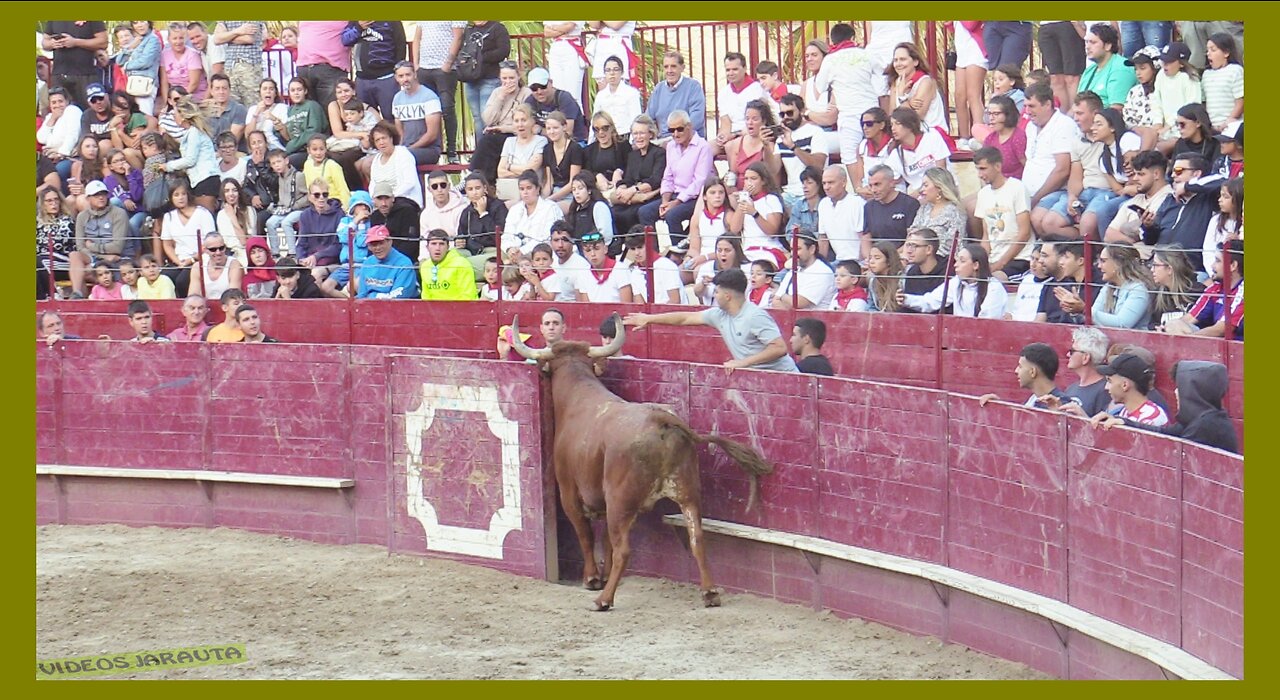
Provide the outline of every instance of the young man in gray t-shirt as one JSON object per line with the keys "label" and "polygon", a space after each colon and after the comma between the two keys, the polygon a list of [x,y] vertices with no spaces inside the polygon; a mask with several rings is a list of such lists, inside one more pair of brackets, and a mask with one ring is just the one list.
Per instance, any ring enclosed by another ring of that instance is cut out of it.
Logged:
{"label": "young man in gray t-shirt", "polygon": [[715,306],[701,312],[671,312],[659,314],[632,313],[626,316],[624,324],[640,329],[650,323],[665,325],[710,326],[719,331],[733,357],[723,365],[728,369],[748,368],[798,372],[777,324],[768,313],[746,299],[747,279],[741,269],[734,267],[719,272],[712,281],[715,286]]}

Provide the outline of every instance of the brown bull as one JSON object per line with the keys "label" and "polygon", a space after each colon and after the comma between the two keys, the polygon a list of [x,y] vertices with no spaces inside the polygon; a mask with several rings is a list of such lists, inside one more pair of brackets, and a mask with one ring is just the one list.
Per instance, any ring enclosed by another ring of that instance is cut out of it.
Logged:
{"label": "brown bull", "polygon": [[[617,336],[605,347],[561,340],[548,349],[532,350],[520,340],[517,318],[512,321],[513,348],[525,358],[537,360],[551,373],[555,426],[553,461],[562,506],[575,530],[583,555],[585,588],[602,591],[595,601],[595,610],[610,610],[629,557],[629,532],[637,516],[665,496],[677,502],[686,520],[691,550],[699,568],[702,597],[707,607],[721,604],[706,562],[700,514],[700,485],[696,445],[710,443],[721,446],[749,475],[754,500],[757,476],[770,473],[773,468],[753,449],[722,437],[699,435],[663,406],[627,402],[607,390],[593,372],[593,360],[616,354],[626,338],[619,316],[613,315]],[[594,553],[594,534],[589,520],[602,516],[606,518],[605,558],[601,577]]]}

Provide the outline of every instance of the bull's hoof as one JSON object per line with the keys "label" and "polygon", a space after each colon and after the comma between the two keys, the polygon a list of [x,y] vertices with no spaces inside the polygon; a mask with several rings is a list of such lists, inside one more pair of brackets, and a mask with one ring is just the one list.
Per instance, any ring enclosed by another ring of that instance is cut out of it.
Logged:
{"label": "bull's hoof", "polygon": [[598,576],[588,577],[584,582],[584,587],[588,590],[596,591],[604,589],[605,582],[604,579]]}
{"label": "bull's hoof", "polygon": [[597,612],[606,612],[611,610],[612,606],[612,602],[605,602],[598,599],[593,603],[593,610]]}
{"label": "bull's hoof", "polygon": [[703,603],[705,607],[720,607],[721,605],[720,593],[716,590],[711,590],[702,592]]}

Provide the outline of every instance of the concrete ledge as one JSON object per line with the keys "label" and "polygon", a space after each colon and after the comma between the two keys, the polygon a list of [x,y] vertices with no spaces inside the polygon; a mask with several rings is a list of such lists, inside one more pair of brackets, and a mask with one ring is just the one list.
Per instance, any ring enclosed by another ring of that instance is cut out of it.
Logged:
{"label": "concrete ledge", "polygon": [[88,477],[179,480],[255,484],[331,489],[346,489],[355,486],[355,479],[343,478],[316,477],[219,471],[124,468],[36,464],[36,475]]}
{"label": "concrete ledge", "polygon": [[[1181,649],[1057,600],[947,567],[812,537],[717,520],[703,519],[703,531],[754,541],[782,546],[917,577],[1043,617],[1149,661],[1184,679],[1191,680],[1234,680],[1234,677]],[[683,514],[664,515],[664,523],[685,528]]]}

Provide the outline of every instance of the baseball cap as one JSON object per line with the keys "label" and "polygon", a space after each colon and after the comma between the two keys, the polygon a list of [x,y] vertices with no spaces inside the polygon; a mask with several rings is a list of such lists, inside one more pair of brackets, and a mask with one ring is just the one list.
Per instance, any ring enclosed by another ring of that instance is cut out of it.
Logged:
{"label": "baseball cap", "polygon": [[103,86],[99,83],[90,83],[86,88],[86,97],[89,99],[96,97],[106,96],[107,94]]}
{"label": "baseball cap", "polygon": [[1152,367],[1143,359],[1132,353],[1123,353],[1108,364],[1098,367],[1098,372],[1105,376],[1112,376],[1117,375],[1131,380],[1141,385],[1149,386],[1154,374]]}
{"label": "baseball cap", "polygon": [[544,86],[550,82],[550,76],[547,69],[540,67],[535,67],[529,71],[527,78],[527,82],[529,86],[540,85]]}
{"label": "baseball cap", "polygon": [[103,182],[99,180],[94,180],[86,185],[84,192],[86,196],[90,196],[103,193],[108,193],[109,191]]}
{"label": "baseball cap", "polygon": [[579,243],[583,244],[599,242],[603,242],[603,235],[599,232],[595,231],[591,231],[583,234],[579,239]]}
{"label": "baseball cap", "polygon": [[387,240],[390,236],[389,229],[384,225],[377,225],[370,228],[366,235],[366,243]]}
{"label": "baseball cap", "polygon": [[[499,339],[506,339],[509,343],[512,338],[511,333],[512,329],[510,325],[504,325],[499,328],[498,335]],[[522,333],[519,334],[521,341],[528,341],[533,335],[526,333]]]}
{"label": "baseball cap", "polygon": [[1134,56],[1124,61],[1124,65],[1132,67],[1141,63],[1148,63],[1154,65],[1160,62],[1161,50],[1154,46],[1148,45],[1135,52]]}
{"label": "baseball cap", "polygon": [[1234,141],[1243,146],[1244,135],[1243,128],[1243,120],[1237,120],[1228,123],[1220,134],[1215,134],[1214,138],[1221,142],[1225,142]]}
{"label": "baseball cap", "polygon": [[1172,42],[1165,46],[1159,58],[1165,62],[1173,60],[1186,61],[1190,58],[1191,54],[1189,47],[1185,43],[1179,42]]}
{"label": "baseball cap", "polygon": [[374,198],[388,196],[394,196],[394,188],[391,182],[381,181],[373,184],[371,193]]}

